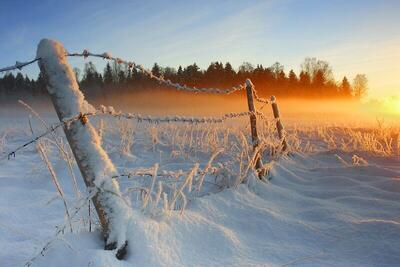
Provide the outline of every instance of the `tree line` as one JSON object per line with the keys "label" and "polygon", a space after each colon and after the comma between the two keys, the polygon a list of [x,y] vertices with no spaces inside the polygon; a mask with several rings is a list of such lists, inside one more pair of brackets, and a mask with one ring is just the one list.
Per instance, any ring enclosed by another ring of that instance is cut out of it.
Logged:
{"label": "tree line", "polygon": [[[312,58],[306,58],[301,65],[299,75],[292,70],[285,72],[283,65],[277,62],[267,68],[260,64],[255,66],[247,62],[242,63],[236,71],[229,62],[212,62],[206,70],[201,70],[196,63],[184,67],[180,66],[176,69],[171,67],[162,67],[155,63],[151,69],[154,75],[161,76],[174,82],[197,87],[206,87],[229,88],[243,83],[249,77],[256,87],[260,95],[265,96],[275,95],[280,96],[314,98],[352,98],[359,99],[365,96],[367,92],[367,77],[363,74],[357,74],[351,83],[345,75],[340,81],[335,81],[332,69],[328,62]],[[84,69],[74,68],[74,72],[82,90],[89,99],[103,98],[115,94],[132,93],[142,90],[153,90],[162,89],[161,85],[136,69],[130,69],[115,62],[107,63],[101,74],[92,62],[85,63]],[[41,72],[36,80],[23,75],[19,72],[15,75],[11,71],[0,78],[0,99],[5,100],[23,98],[36,98],[46,96],[45,82]]]}

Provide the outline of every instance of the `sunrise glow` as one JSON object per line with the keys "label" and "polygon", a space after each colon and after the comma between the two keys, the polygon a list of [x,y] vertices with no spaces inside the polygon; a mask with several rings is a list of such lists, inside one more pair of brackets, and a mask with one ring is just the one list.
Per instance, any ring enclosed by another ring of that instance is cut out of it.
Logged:
{"label": "sunrise glow", "polygon": [[389,113],[400,115],[400,99],[398,98],[391,98],[384,101],[384,106],[385,110]]}

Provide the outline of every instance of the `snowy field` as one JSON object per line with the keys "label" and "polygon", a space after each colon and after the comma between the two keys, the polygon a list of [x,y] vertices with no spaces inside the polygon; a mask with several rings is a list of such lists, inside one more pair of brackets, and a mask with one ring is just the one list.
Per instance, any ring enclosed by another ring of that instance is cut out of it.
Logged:
{"label": "snowy field", "polygon": [[[288,156],[280,153],[272,121],[260,123],[261,138],[265,143],[264,162],[269,172],[269,182],[258,181],[248,167],[252,152],[249,142],[248,119],[227,124],[196,126],[181,124],[154,125],[110,118],[91,118],[102,139],[102,144],[121,174],[132,174],[117,178],[125,198],[133,210],[128,227],[128,254],[125,261],[117,261],[113,251],[104,251],[93,206],[89,212],[87,192],[76,165],[71,161],[71,153],[61,131],[40,141],[39,146],[31,145],[9,160],[0,161],[0,266],[155,266],[398,266],[400,262],[400,174],[398,129],[381,126],[369,129],[310,125],[304,128],[288,123],[287,128],[291,152]],[[2,155],[32,137],[27,113],[22,112],[12,117],[3,112],[0,119],[0,151]],[[56,189],[49,167],[53,169],[64,195],[70,219],[66,215],[63,201]],[[45,130],[39,120],[31,117],[33,132],[37,134]],[[52,114],[44,117],[48,123],[57,121]],[[152,176],[158,165],[157,176]]]}

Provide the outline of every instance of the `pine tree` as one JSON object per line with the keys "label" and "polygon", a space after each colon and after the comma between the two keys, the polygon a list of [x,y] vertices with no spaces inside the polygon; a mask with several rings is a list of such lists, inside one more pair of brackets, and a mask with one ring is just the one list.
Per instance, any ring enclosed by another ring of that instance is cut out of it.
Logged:
{"label": "pine tree", "polygon": [[109,63],[107,63],[106,67],[105,67],[103,76],[104,84],[107,85],[111,85],[113,82],[113,77],[111,67]]}
{"label": "pine tree", "polygon": [[181,65],[179,65],[176,76],[177,77],[176,80],[178,83],[182,83],[183,81],[183,69]]}
{"label": "pine tree", "polygon": [[25,90],[24,85],[24,78],[21,72],[18,72],[15,78],[15,92],[16,94],[20,94]]}
{"label": "pine tree", "polygon": [[177,73],[178,76],[181,76],[183,74],[183,70],[181,65],[179,65]]}
{"label": "pine tree", "polygon": [[286,75],[284,71],[282,69],[278,74],[277,78],[278,84],[283,85],[285,85],[286,81]]}
{"label": "pine tree", "polygon": [[323,87],[323,86],[325,83],[324,73],[320,70],[317,70],[313,78],[313,81],[312,82],[314,87]]}
{"label": "pine tree", "polygon": [[224,84],[225,86],[229,86],[233,85],[235,81],[234,80],[236,73],[233,68],[231,64],[228,62],[225,63],[224,72]]}
{"label": "pine tree", "polygon": [[292,86],[292,87],[297,85],[298,80],[296,75],[294,71],[292,70],[294,69],[290,70],[288,77],[290,86]]}
{"label": "pine tree", "polygon": [[39,95],[43,95],[47,93],[46,84],[46,80],[44,74],[41,72],[40,72],[37,79],[35,83],[35,90],[38,94]]}
{"label": "pine tree", "polygon": [[192,86],[196,86],[196,84],[200,81],[202,74],[203,73],[199,71],[199,68],[196,63],[193,63],[193,64],[186,67],[183,71],[183,77],[185,82]]}
{"label": "pine tree", "polygon": [[299,77],[299,85],[301,86],[302,92],[305,95],[309,94],[310,90],[309,92],[311,80],[309,73],[305,72],[306,71],[301,71]]}
{"label": "pine tree", "polygon": [[118,74],[118,83],[119,85],[123,85],[126,81],[126,79],[125,72],[122,70],[120,70]]}
{"label": "pine tree", "polygon": [[341,94],[345,97],[350,97],[352,94],[352,89],[350,84],[346,76],[344,76],[344,77],[341,84],[340,88]]}
{"label": "pine tree", "polygon": [[154,75],[158,77],[161,75],[161,70],[160,66],[156,63],[154,63],[152,70],[151,70],[153,74]]}

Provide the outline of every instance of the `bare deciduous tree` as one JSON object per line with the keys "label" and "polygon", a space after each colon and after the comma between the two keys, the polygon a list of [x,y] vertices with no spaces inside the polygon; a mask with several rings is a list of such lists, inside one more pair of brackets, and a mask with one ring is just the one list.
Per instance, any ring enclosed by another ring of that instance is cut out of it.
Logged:
{"label": "bare deciduous tree", "polygon": [[368,82],[367,78],[365,74],[357,74],[353,80],[353,85],[352,85],[354,96],[357,98],[361,98],[366,96],[368,88]]}
{"label": "bare deciduous tree", "polygon": [[333,79],[333,72],[331,67],[327,61],[319,60],[316,58],[311,58],[307,57],[309,58],[305,58],[304,62],[301,65],[301,71],[305,73],[308,73],[312,81],[314,80],[318,73],[322,74],[325,81],[332,81]]}

